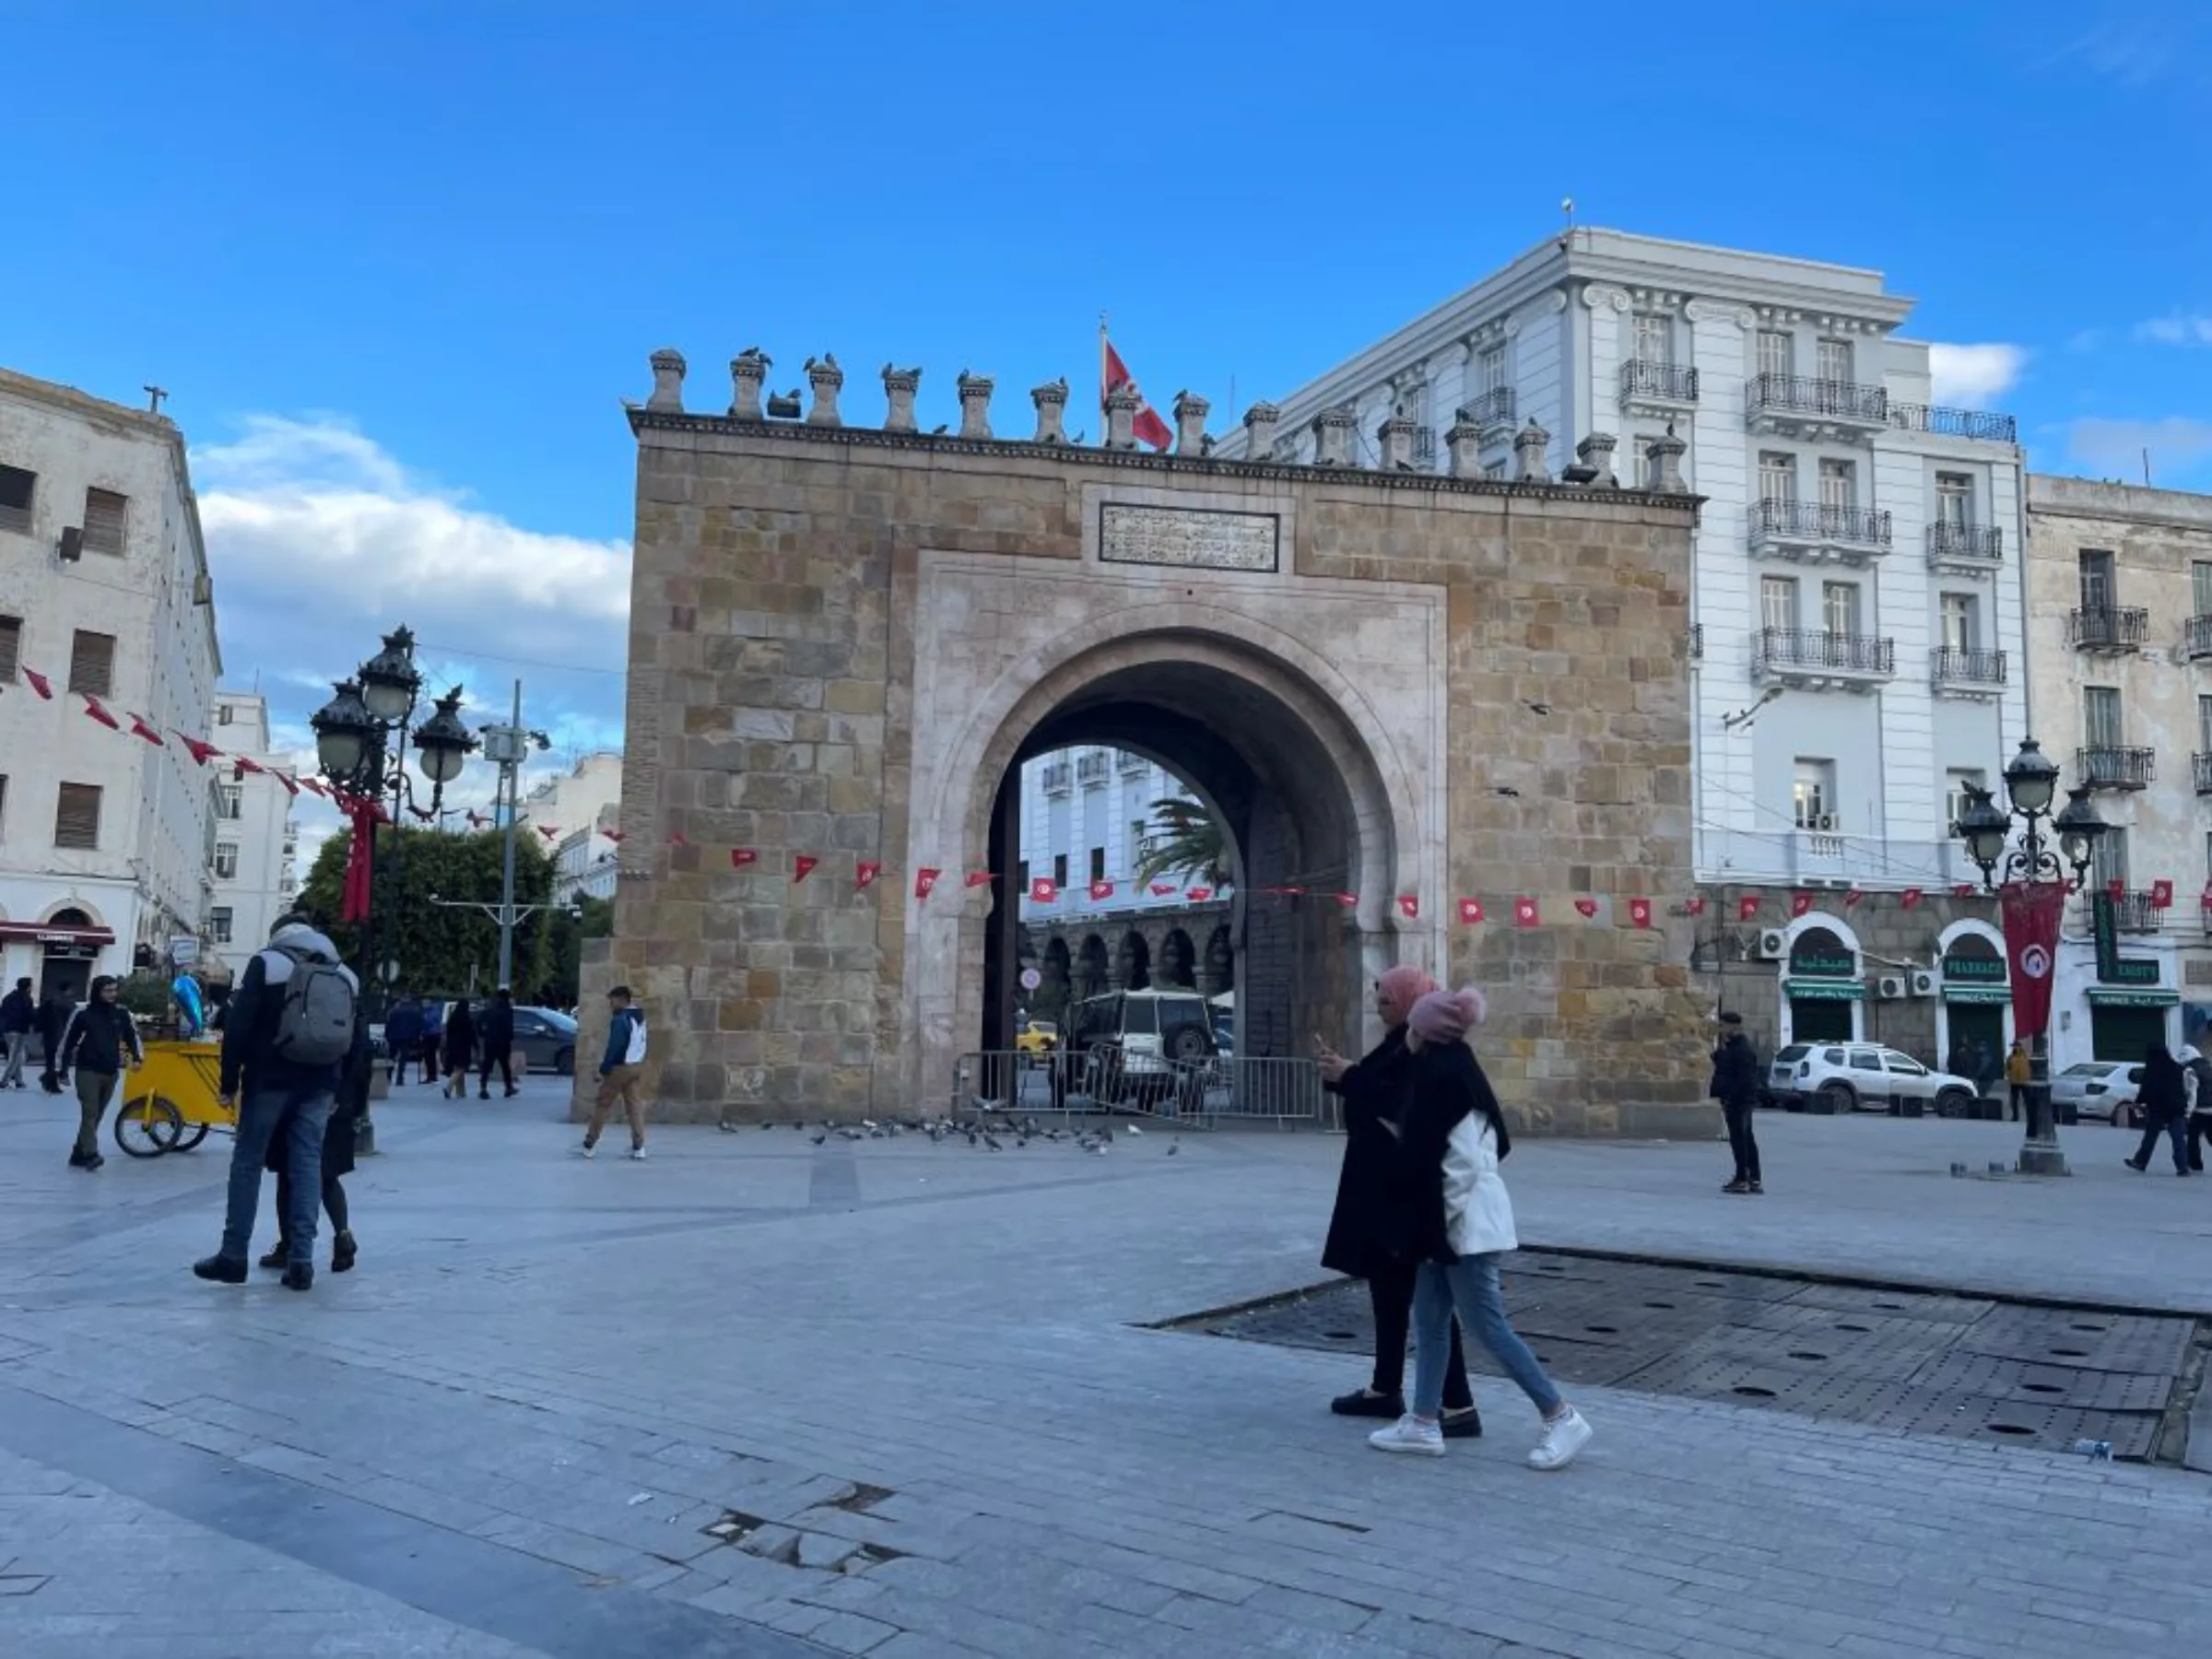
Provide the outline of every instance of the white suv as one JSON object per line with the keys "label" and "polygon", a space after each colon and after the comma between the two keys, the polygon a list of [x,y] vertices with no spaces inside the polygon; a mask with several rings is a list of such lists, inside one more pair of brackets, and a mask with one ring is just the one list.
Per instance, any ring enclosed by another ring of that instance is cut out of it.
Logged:
{"label": "white suv", "polygon": [[1779,1103],[1839,1113],[1867,1110],[1888,1111],[1892,1103],[1916,1100],[1940,1116],[1963,1116],[1972,1110],[1979,1092],[1971,1079],[1931,1069],[1900,1050],[1863,1043],[1794,1043],[1777,1052],[1770,1067],[1769,1087]]}

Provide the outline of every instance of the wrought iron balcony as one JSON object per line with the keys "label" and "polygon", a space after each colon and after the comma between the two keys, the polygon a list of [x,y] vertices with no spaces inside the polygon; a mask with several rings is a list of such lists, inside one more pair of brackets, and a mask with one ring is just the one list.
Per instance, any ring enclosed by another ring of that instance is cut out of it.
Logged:
{"label": "wrought iron balcony", "polygon": [[2212,616],[2195,616],[2186,619],[2183,629],[2183,643],[2185,653],[2192,661],[2212,657]]}
{"label": "wrought iron balcony", "polygon": [[2140,790],[2146,787],[2155,777],[2155,752],[2148,747],[2098,745],[2077,748],[2075,773],[2088,787],[2098,789]]}
{"label": "wrought iron balcony", "polygon": [[1699,372],[1697,369],[1651,359],[1632,359],[1621,363],[1619,376],[1619,401],[1624,408],[1649,407],[1662,411],[1695,406],[1699,399]]}
{"label": "wrought iron balcony", "polygon": [[1887,638],[1808,630],[1765,629],[1753,633],[1752,665],[1754,678],[1809,688],[1831,684],[1867,689],[1894,677],[1894,641]]}
{"label": "wrought iron balcony", "polygon": [[[2146,891],[2124,891],[2110,900],[2116,932],[2134,934],[2156,934],[2162,930],[2168,908],[2156,905],[2153,893]],[[2104,889],[2093,886],[2084,890],[2079,899],[2080,924],[2085,931],[2094,926],[2097,898],[2107,896]]]}
{"label": "wrought iron balcony", "polygon": [[1090,750],[1078,755],[1077,762],[1077,777],[1078,782],[1088,784],[1105,782],[1108,775],[1109,764],[1106,753],[1101,750]]}
{"label": "wrought iron balcony", "polygon": [[1986,411],[1893,402],[1889,406],[1890,423],[1898,429],[1978,441],[2011,443],[2017,442],[2017,422],[2013,416]]}
{"label": "wrought iron balcony", "polygon": [[2147,639],[2148,611],[2142,607],[2099,606],[2077,608],[2068,614],[2068,642],[2077,649],[2088,653],[2120,653],[2139,651]]}
{"label": "wrought iron balcony", "polygon": [[1858,565],[1887,553],[1892,545],[1892,515],[1886,511],[1802,500],[1759,500],[1750,504],[1747,547],[1754,555],[1812,562],[1837,562]]}
{"label": "wrought iron balcony", "polygon": [[1701,623],[1692,623],[1688,629],[1688,657],[1693,661],[1702,660],[1704,654],[1704,629]]}
{"label": "wrought iron balcony", "polygon": [[1938,646],[1932,651],[1932,682],[1937,689],[1957,693],[1993,695],[2006,684],[2006,653],[2000,650],[1969,649]]}
{"label": "wrought iron balcony", "polygon": [[2192,758],[2194,793],[2200,795],[2212,794],[2212,753],[2197,752]]}
{"label": "wrought iron balcony", "polygon": [[1745,395],[1747,426],[1754,430],[1797,434],[1824,433],[1841,437],[1866,436],[1889,426],[1889,405],[1884,386],[1776,373],[1759,373],[1747,382]]}
{"label": "wrought iron balcony", "polygon": [[1119,752],[1119,771],[1125,775],[1142,774],[1152,763],[1145,755],[1132,751],[1124,750]]}
{"label": "wrought iron balcony", "polygon": [[1956,524],[1938,521],[1927,526],[1927,563],[1932,570],[1987,574],[2002,562],[2003,533],[2001,526]]}
{"label": "wrought iron balcony", "polygon": [[1072,786],[1073,771],[1071,764],[1064,759],[1047,764],[1041,771],[1041,786],[1046,794],[1060,794],[1068,793]]}
{"label": "wrought iron balcony", "polygon": [[1498,428],[1512,428],[1517,418],[1517,403],[1515,387],[1502,385],[1477,394],[1462,406],[1459,411],[1461,417],[1483,429],[1486,434]]}

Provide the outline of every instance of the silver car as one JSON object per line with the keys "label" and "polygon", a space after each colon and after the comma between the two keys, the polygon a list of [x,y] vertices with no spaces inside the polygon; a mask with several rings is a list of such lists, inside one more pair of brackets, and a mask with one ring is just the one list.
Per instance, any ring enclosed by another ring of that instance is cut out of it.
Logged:
{"label": "silver car", "polygon": [[1939,1116],[1964,1116],[1973,1110],[1979,1092],[1971,1079],[1930,1068],[1902,1052],[1872,1043],[1793,1043],[1777,1052],[1770,1067],[1768,1086],[1780,1103],[1840,1114],[1865,1110],[1888,1111],[1892,1104],[1915,1100]]}
{"label": "silver car", "polygon": [[2145,1068],[2140,1062],[2089,1061],[2078,1063],[2052,1077],[2051,1090],[2054,1106],[2071,1104],[2079,1118],[2105,1120],[2123,1129],[2139,1126],[2140,1119],[2137,1097]]}

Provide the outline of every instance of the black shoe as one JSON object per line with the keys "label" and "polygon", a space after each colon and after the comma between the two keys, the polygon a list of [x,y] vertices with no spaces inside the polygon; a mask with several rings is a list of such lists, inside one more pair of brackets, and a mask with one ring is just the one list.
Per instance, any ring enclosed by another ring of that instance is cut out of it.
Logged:
{"label": "black shoe", "polygon": [[1763,1195],[1763,1182],[1757,1179],[1752,1179],[1747,1184],[1746,1191],[1752,1195]]}
{"label": "black shoe", "polygon": [[1473,1439],[1482,1437],[1482,1427],[1478,1409],[1471,1407],[1462,1413],[1455,1413],[1446,1409],[1440,1418],[1442,1437],[1446,1439]]}
{"label": "black shoe", "polygon": [[271,1251],[259,1259],[257,1265],[264,1270],[282,1270],[289,1261],[288,1245],[281,1237]]}
{"label": "black shoe", "polygon": [[285,1288],[297,1291],[305,1291],[312,1288],[314,1274],[311,1265],[300,1263],[288,1264],[281,1281]]}
{"label": "black shoe", "polygon": [[490,1098],[488,1089],[479,1091],[479,1099],[487,1100]]}
{"label": "black shoe", "polygon": [[1724,1184],[1722,1190],[1724,1194],[1747,1194],[1750,1189],[1750,1183],[1746,1178],[1738,1177]]}
{"label": "black shoe", "polygon": [[2147,1164],[2133,1158],[2124,1159],[2124,1164],[2138,1172],[2145,1172],[2147,1169]]}
{"label": "black shoe", "polygon": [[193,1273],[201,1279],[233,1285],[244,1285],[249,1277],[247,1265],[243,1261],[227,1257],[218,1253],[194,1263]]}
{"label": "black shoe", "polygon": [[1363,1389],[1334,1399],[1331,1403],[1331,1411],[1337,1415],[1394,1420],[1405,1415],[1403,1395],[1396,1394],[1379,1395]]}
{"label": "black shoe", "polygon": [[331,1267],[332,1273],[344,1273],[351,1270],[355,1264],[358,1253],[357,1243],[349,1230],[338,1232],[334,1241]]}
{"label": "black shoe", "polygon": [[519,1094],[519,1088],[511,1087],[505,1089],[505,1098],[513,1098]]}
{"label": "black shoe", "polygon": [[87,1155],[73,1147],[68,1162],[70,1167],[74,1169],[86,1167],[88,1160]]}

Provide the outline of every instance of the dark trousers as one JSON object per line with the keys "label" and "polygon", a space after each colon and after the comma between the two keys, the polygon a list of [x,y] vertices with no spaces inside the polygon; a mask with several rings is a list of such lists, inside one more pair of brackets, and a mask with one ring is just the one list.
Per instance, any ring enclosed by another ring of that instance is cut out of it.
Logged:
{"label": "dark trousers", "polygon": [[2170,1137],[2174,1165],[2178,1172],[2189,1171],[2187,1121],[2183,1114],[2177,1112],[2149,1121],[2147,1124],[2137,1151],[2131,1162],[2137,1168],[2147,1168],[2160,1137]]}
{"label": "dark trousers", "polygon": [[2010,1084],[2009,1088],[2008,1121],[2026,1121],[2029,1114],[2030,1086],[2026,1084]]}
{"label": "dark trousers", "polygon": [[396,1045],[392,1049],[393,1069],[391,1080],[394,1085],[405,1084],[406,1078],[406,1071],[410,1061],[416,1057],[416,1045]]}
{"label": "dark trousers", "polygon": [[1759,1151],[1753,1127],[1755,1102],[1749,1100],[1738,1101],[1724,1101],[1724,1112],[1734,1160],[1735,1179],[1745,1181],[1761,1181],[1761,1175]]}
{"label": "dark trousers", "polygon": [[[1377,1394],[1400,1395],[1403,1392],[1404,1371],[1418,1264],[1394,1264],[1371,1275],[1368,1280],[1377,1343],[1371,1388]],[[1461,1328],[1455,1314],[1450,1327],[1442,1405],[1445,1411],[1457,1412],[1474,1405],[1463,1351]]]}
{"label": "dark trousers", "polygon": [[[321,1193],[323,1207],[329,1217],[334,1234],[346,1233],[349,1227],[348,1205],[340,1176],[324,1177]],[[279,1244],[285,1242],[283,1230],[291,1213],[292,1179],[288,1171],[278,1173],[276,1180],[276,1211],[279,1227]]]}
{"label": "dark trousers", "polygon": [[2199,1112],[2191,1115],[2188,1121],[2187,1142],[2187,1163],[2192,1171],[2202,1171],[2205,1168],[2204,1154],[2205,1141],[2212,1135],[2212,1113]]}
{"label": "dark trousers", "polygon": [[512,1068],[512,1045],[500,1045],[496,1053],[488,1046],[482,1058],[479,1086],[481,1092],[488,1092],[489,1082],[496,1065],[502,1078],[504,1088],[511,1092],[515,1088]]}
{"label": "dark trousers", "polygon": [[437,1082],[440,1073],[440,1042],[438,1037],[425,1037],[420,1045],[420,1060],[422,1070],[422,1082]]}

